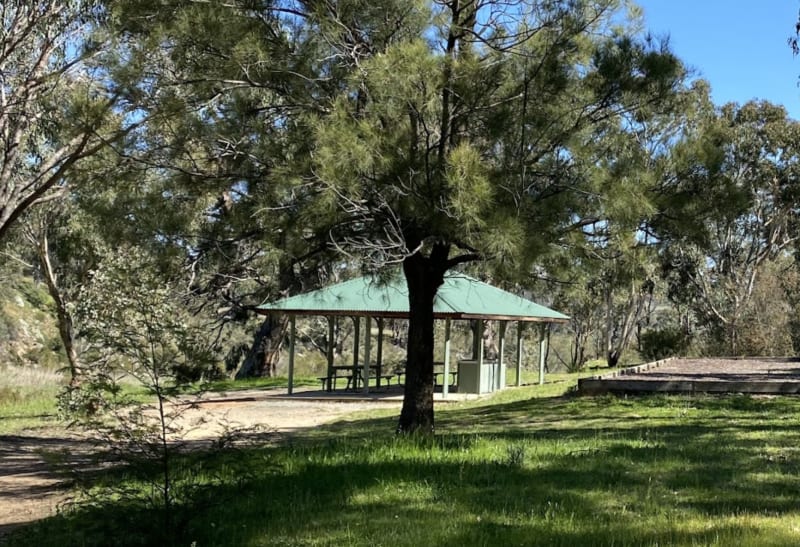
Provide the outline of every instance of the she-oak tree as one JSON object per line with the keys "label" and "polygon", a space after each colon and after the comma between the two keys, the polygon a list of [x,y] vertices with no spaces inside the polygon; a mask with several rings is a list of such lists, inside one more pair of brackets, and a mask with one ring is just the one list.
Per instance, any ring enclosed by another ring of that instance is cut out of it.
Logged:
{"label": "she-oak tree", "polygon": [[[162,198],[197,195],[213,241],[234,240],[241,223],[256,250],[250,256],[265,259],[273,248],[279,257],[307,255],[310,250],[333,247],[356,258],[372,271],[401,265],[408,284],[411,312],[405,401],[398,426],[400,432],[433,431],[433,299],[448,270],[461,263],[489,259],[507,273],[519,272],[584,220],[590,175],[606,133],[626,127],[621,113],[656,112],[661,101],[681,83],[682,69],[676,58],[658,44],[632,39],[621,26],[620,0],[558,2],[466,0],[417,1],[315,0],[266,2],[256,7],[243,0],[218,5],[178,1],[169,15],[139,0],[129,0],[115,20],[131,25],[132,36],[148,36],[140,56],[142,85],[131,87],[183,112],[148,130],[157,161],[147,157],[136,160],[156,173],[171,172],[172,189],[157,193]],[[172,240],[191,245],[192,256],[208,257],[194,241],[204,237],[179,228]],[[204,198],[237,194],[223,213],[201,205]],[[274,249],[275,233],[298,250]]]}
{"label": "she-oak tree", "polygon": [[548,245],[580,221],[585,169],[580,152],[603,138],[602,129],[623,113],[656,103],[679,85],[683,71],[678,60],[665,49],[634,41],[615,26],[620,4],[612,0],[560,3],[451,0],[434,2],[415,36],[388,44],[385,49],[371,52],[354,65],[348,84],[332,105],[330,114],[318,119],[314,157],[314,179],[321,192],[312,211],[334,218],[331,240],[344,252],[359,256],[369,268],[380,270],[400,263],[408,285],[410,312],[406,391],[397,432],[433,432],[433,301],[447,271],[462,263],[490,259],[510,271],[519,270],[544,253]]}

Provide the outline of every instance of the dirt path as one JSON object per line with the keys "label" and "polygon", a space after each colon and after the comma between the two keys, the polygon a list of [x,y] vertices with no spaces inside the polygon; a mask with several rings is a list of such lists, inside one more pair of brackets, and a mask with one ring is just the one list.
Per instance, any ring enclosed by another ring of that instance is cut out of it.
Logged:
{"label": "dirt path", "polygon": [[60,465],[55,465],[58,460],[69,465],[82,465],[91,453],[91,446],[77,436],[58,429],[34,430],[11,436],[0,436],[0,544],[4,535],[13,527],[53,514],[60,503],[66,499],[66,477],[54,470]]}
{"label": "dirt path", "polygon": [[239,391],[226,397],[210,396],[196,408],[190,409],[182,415],[183,425],[187,431],[184,437],[189,440],[212,439],[219,435],[226,424],[247,428],[257,426],[265,426],[284,434],[302,430],[337,420],[345,415],[360,411],[401,407],[401,401],[371,401],[367,400],[337,401],[274,398],[271,394],[257,391]]}
{"label": "dirt path", "polygon": [[[26,431],[10,436],[0,436],[0,545],[7,533],[14,528],[54,514],[60,504],[68,498],[69,475],[56,470],[66,468],[73,471],[87,468],[92,465],[92,456],[97,449],[88,439],[62,429],[54,428]],[[213,399],[188,410],[182,418],[188,431],[184,438],[191,440],[215,439],[226,425],[239,428],[265,427],[272,431],[288,434],[333,421],[353,412],[375,409],[400,408],[398,401],[328,401],[275,399],[269,392],[254,391],[230,393],[227,397],[215,395]]]}

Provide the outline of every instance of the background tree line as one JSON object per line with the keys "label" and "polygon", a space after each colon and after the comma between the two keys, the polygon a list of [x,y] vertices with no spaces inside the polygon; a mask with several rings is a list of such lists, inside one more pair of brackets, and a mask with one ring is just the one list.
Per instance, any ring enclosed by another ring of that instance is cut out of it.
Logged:
{"label": "background tree line", "polygon": [[571,370],[599,357],[612,367],[631,359],[692,352],[700,354],[789,353],[800,340],[795,266],[797,125],[781,107],[762,102],[717,106],[710,102],[708,84],[692,78],[665,42],[640,31],[640,10],[623,0],[522,1],[466,0],[228,0],[224,2],[112,0],[10,0],[0,8],[0,240],[3,268],[34,273],[52,296],[60,337],[75,385],[97,361],[97,317],[111,330],[121,295],[109,292],[100,280],[126,278],[135,294],[139,271],[162,278],[170,304],[206,332],[203,365],[181,374],[276,374],[287,323],[281,316],[255,320],[252,309],[260,302],[335,282],[360,272],[404,271],[410,294],[406,401],[397,428],[402,431],[433,429],[433,298],[447,270],[463,267],[569,314],[570,328],[555,333],[554,354]]}

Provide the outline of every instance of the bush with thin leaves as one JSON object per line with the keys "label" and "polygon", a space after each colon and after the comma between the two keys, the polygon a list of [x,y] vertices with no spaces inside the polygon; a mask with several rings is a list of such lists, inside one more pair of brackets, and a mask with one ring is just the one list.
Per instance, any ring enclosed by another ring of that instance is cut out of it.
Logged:
{"label": "bush with thin leaves", "polygon": [[[82,292],[77,311],[84,329],[83,335],[88,342],[86,380],[79,386],[66,389],[59,401],[62,411],[96,435],[124,462],[150,469],[157,465],[159,472],[151,482],[151,489],[118,493],[133,502],[138,500],[148,506],[163,508],[165,538],[173,533],[179,523],[175,522],[175,507],[183,490],[175,483],[174,452],[180,449],[182,432],[178,421],[187,407],[186,401],[177,398],[185,384],[213,368],[213,355],[198,319],[187,315],[185,296],[175,285],[164,278],[142,253],[129,249],[96,270]],[[141,404],[142,389],[148,402]],[[125,383],[141,389],[124,388]]]}

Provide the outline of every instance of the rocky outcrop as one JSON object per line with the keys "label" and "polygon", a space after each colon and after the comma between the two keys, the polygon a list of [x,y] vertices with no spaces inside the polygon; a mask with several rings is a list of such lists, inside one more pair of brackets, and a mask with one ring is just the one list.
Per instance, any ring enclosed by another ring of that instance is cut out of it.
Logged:
{"label": "rocky outcrop", "polygon": [[31,278],[20,275],[5,277],[0,292],[0,365],[5,364],[54,368],[63,366],[65,360],[59,334],[52,300],[47,293],[46,287]]}

